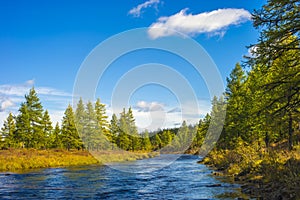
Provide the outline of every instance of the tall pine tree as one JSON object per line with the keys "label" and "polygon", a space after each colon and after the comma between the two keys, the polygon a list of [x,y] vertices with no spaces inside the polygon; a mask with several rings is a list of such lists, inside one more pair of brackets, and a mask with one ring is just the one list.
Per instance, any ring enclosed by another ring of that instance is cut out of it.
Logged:
{"label": "tall pine tree", "polygon": [[75,118],[73,110],[71,106],[72,105],[68,105],[63,117],[61,131],[61,140],[64,147],[68,150],[75,148],[79,149],[82,148],[82,142],[78,134],[75,124]]}
{"label": "tall pine tree", "polygon": [[6,148],[17,147],[16,134],[15,136],[16,131],[16,128],[14,116],[13,117],[12,113],[9,113],[9,115],[4,123],[2,128],[1,131],[0,140],[4,140],[4,147]]}

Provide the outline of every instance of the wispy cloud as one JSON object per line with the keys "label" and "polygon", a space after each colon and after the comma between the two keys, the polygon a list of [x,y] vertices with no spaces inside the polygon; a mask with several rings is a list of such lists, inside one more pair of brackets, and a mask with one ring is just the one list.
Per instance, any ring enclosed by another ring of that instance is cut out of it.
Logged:
{"label": "wispy cloud", "polygon": [[0,99],[0,112],[2,112],[8,108],[13,106],[14,105],[13,101],[12,101],[9,99]]}
{"label": "wispy cloud", "polygon": [[222,37],[225,33],[228,27],[232,25],[238,25],[244,22],[251,20],[251,15],[246,9],[240,9],[229,8],[225,9],[220,9],[209,12],[207,12],[196,14],[188,14],[186,9],[181,10],[180,12],[168,17],[160,17],[157,22],[153,23],[149,28],[148,33],[150,37],[154,39],[167,36],[176,35],[180,33],[191,36],[204,33],[211,35],[218,35]]}
{"label": "wispy cloud", "polygon": [[[29,80],[24,83],[20,84],[8,84],[0,85],[0,128],[10,111],[11,112],[16,115],[18,113],[18,109],[21,103],[25,101],[24,97],[34,85],[34,80]],[[62,116],[65,109],[68,103],[71,103],[72,98],[72,94],[54,88],[48,87],[34,87],[45,109],[49,109],[50,116],[53,122],[61,121]]]}
{"label": "wispy cloud", "polygon": [[140,4],[137,6],[131,9],[128,13],[129,14],[134,16],[135,17],[140,17],[142,10],[149,7],[155,7],[157,10],[157,5],[159,4],[160,0],[149,0],[145,2],[141,4]]}
{"label": "wispy cloud", "polygon": [[173,108],[166,113],[176,113],[181,112],[181,109],[178,107],[174,107],[176,108]]}
{"label": "wispy cloud", "polygon": [[[32,88],[34,84],[34,80],[29,80],[22,84],[8,84],[0,85],[0,96],[23,96],[23,98],[25,94],[29,92],[30,88]],[[39,95],[59,96],[71,96],[71,94],[69,93],[63,92],[63,91],[48,87],[35,87],[35,89]]]}

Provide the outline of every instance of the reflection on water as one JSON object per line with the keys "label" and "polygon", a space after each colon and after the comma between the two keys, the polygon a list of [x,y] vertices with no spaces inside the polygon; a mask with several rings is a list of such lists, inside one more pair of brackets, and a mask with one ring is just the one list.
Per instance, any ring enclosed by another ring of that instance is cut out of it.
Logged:
{"label": "reflection on water", "polygon": [[[115,163],[113,168],[106,166],[89,166],[62,168],[53,168],[33,171],[20,174],[10,174],[4,173],[0,174],[0,199],[68,199],[72,198],[115,199],[214,199],[218,194],[234,192],[238,187],[236,184],[224,183],[210,176],[211,172],[207,167],[196,163],[198,156],[185,155],[172,163],[168,162],[174,159],[173,155],[161,155],[160,157],[124,163]],[[123,172],[130,171],[139,173],[131,173]],[[167,167],[161,168],[162,164]],[[123,169],[123,171],[115,170],[117,169]]]}

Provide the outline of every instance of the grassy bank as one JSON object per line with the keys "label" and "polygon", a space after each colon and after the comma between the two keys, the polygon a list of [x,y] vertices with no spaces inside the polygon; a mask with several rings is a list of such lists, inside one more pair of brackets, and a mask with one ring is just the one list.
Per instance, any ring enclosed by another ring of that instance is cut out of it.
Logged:
{"label": "grassy bank", "polygon": [[106,151],[92,152],[93,156],[87,151],[79,151],[75,150],[71,151],[59,150],[47,150],[25,149],[13,149],[9,150],[0,150],[0,171],[3,172],[10,171],[12,172],[38,168],[58,167],[82,165],[99,164],[110,162],[133,161],[131,160],[144,159],[158,155],[154,153],[127,153],[115,151]]}
{"label": "grassy bank", "polygon": [[233,150],[214,150],[201,162],[216,169],[217,171],[216,175],[230,176],[235,181],[242,184],[242,191],[252,197],[261,197],[264,199],[300,199],[300,146],[296,146],[294,150],[292,151],[285,150],[284,143],[275,145],[268,149],[259,149],[252,145],[251,146],[241,143],[239,147]]}

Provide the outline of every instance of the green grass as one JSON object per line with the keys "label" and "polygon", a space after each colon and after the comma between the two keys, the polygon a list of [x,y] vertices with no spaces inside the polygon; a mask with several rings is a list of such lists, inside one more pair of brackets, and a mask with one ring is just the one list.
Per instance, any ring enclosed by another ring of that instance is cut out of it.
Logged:
{"label": "green grass", "polygon": [[106,151],[92,152],[93,156],[87,151],[82,151],[74,150],[68,151],[59,149],[49,150],[23,149],[12,149],[8,150],[0,150],[0,172],[6,172],[8,171],[13,172],[39,168],[61,167],[66,166],[86,165],[97,164],[102,164],[110,162],[115,162],[128,161],[147,158],[157,155],[153,153],[131,153],[119,151]]}

